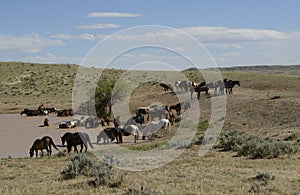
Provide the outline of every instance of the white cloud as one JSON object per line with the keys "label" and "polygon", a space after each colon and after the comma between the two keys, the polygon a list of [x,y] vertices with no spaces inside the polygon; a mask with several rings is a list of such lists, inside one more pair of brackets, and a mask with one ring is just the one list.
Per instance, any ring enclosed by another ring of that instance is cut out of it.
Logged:
{"label": "white cloud", "polygon": [[98,38],[95,37],[95,35],[87,33],[83,33],[85,34],[74,35],[68,34],[56,34],[51,36],[51,38],[56,39],[74,40],[83,40],[94,41]]}
{"label": "white cloud", "polygon": [[76,26],[76,28],[81,29],[100,29],[115,28],[120,28],[121,26],[114,24],[94,24],[92,25],[86,25],[80,26]]}
{"label": "white cloud", "polygon": [[44,49],[47,48],[64,45],[64,43],[60,40],[49,39],[35,33],[31,33],[33,34],[28,34],[19,36],[13,35],[8,35],[0,34],[0,43],[1,41],[0,47],[0,51],[13,52],[25,52],[34,53],[39,52]]}
{"label": "white cloud", "polygon": [[93,13],[89,13],[86,17],[90,18],[99,17],[138,17],[142,15],[138,14],[124,13],[114,12],[91,12]]}
{"label": "white cloud", "polygon": [[73,64],[73,63],[77,64],[81,64],[80,63],[82,59],[81,57],[75,57],[57,56],[53,54],[49,53],[45,55],[33,56],[28,56],[18,60],[19,61],[29,62],[38,63],[68,63]]}
{"label": "white cloud", "polygon": [[192,27],[182,28],[183,31],[191,35],[196,37],[199,41],[202,41],[206,43],[230,43],[249,42],[266,41],[283,40],[290,39],[288,35],[279,31],[266,29],[262,29],[240,28],[217,27],[203,27],[199,26],[201,27]]}

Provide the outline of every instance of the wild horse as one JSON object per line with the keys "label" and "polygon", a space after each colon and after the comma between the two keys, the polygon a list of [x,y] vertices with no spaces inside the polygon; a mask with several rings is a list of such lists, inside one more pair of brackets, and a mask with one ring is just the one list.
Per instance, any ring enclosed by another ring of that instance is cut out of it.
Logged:
{"label": "wild horse", "polygon": [[88,145],[89,144],[91,148],[94,148],[91,142],[88,134],[86,133],[81,132],[77,132],[73,133],[67,132],[61,138],[62,144],[63,146],[65,142],[67,143],[67,147],[68,153],[72,150],[72,147],[74,147],[74,152],[77,152],[78,154],[77,145],[80,145],[81,147],[80,152],[82,152],[83,148],[84,145],[85,147],[85,152],[87,151]]}

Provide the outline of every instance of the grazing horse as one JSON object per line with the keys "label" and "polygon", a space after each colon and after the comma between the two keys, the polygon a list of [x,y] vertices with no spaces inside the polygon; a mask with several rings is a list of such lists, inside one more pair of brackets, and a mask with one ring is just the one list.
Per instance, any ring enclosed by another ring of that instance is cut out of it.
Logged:
{"label": "grazing horse", "polygon": [[163,83],[158,84],[165,89],[164,90],[165,92],[169,90],[172,91],[173,91],[173,89],[172,85]]}
{"label": "grazing horse", "polygon": [[28,116],[36,116],[41,115],[40,111],[36,110],[32,110],[25,108],[20,114],[20,115],[25,114]]}
{"label": "grazing horse", "polygon": [[57,116],[58,117],[62,117],[73,116],[74,115],[73,110],[74,109],[66,109],[58,111]]}
{"label": "grazing horse", "polygon": [[84,145],[85,147],[85,152],[87,151],[88,145],[89,144],[91,148],[94,148],[91,142],[88,133],[78,132],[73,133],[67,132],[61,137],[62,144],[63,146],[66,141],[67,145],[68,154],[71,150],[73,146],[74,148],[74,152],[77,152],[78,154],[77,145],[80,145],[81,147],[80,152],[82,152],[83,148]]}
{"label": "grazing horse", "polygon": [[122,136],[121,132],[119,128],[107,128],[103,130],[97,135],[97,143],[103,139],[104,143],[108,143],[109,141],[110,139],[112,143],[116,138],[117,144],[118,144],[123,142],[122,137]]}
{"label": "grazing horse", "polygon": [[59,151],[59,150],[54,143],[52,138],[49,136],[45,136],[40,139],[36,139],[33,144],[31,148],[30,149],[29,154],[30,152],[30,157],[33,157],[35,151],[36,155],[37,158],[38,156],[38,150],[41,150],[41,153],[45,148],[46,150],[48,155],[51,155],[52,151],[51,145],[52,146],[57,150]]}
{"label": "grazing horse", "polygon": [[140,129],[142,131],[143,137],[143,141],[147,135],[147,137],[149,136],[156,133],[157,132],[161,129],[163,128],[165,134],[168,134],[170,130],[170,121],[167,119],[162,119],[158,121],[154,121],[150,122],[147,124],[142,125]]}
{"label": "grazing horse", "polygon": [[[202,92],[205,92],[207,96],[208,95],[210,98],[209,89],[206,84],[206,82],[203,82],[198,85],[193,85],[195,93],[196,91],[197,93],[197,98],[199,101],[200,97],[200,93]],[[192,98],[193,90],[191,90],[191,100]]]}
{"label": "grazing horse", "polygon": [[138,126],[134,125],[129,125],[127,126],[123,127],[125,128],[120,128],[122,136],[126,136],[133,135],[134,137],[134,142],[135,144],[139,137],[139,130]]}
{"label": "grazing horse", "polygon": [[224,83],[226,92],[226,95],[228,93],[229,94],[233,94],[232,88],[236,85],[240,86],[240,82],[239,81],[229,80],[227,82],[227,79],[224,79]]}

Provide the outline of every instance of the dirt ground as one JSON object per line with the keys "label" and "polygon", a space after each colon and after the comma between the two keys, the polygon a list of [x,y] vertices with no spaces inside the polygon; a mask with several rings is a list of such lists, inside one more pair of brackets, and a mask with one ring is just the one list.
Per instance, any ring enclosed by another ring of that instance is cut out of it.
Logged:
{"label": "dirt ground", "polygon": [[[72,120],[74,117],[65,117],[61,118],[56,116],[55,114],[51,114],[45,117],[41,116],[28,117],[24,115],[14,114],[0,114],[1,131],[0,142],[0,158],[4,158],[11,157],[15,158],[20,157],[29,157],[29,149],[32,145],[35,139],[39,139],[46,135],[51,136],[58,147],[62,152],[67,149],[61,146],[61,141],[60,137],[66,132],[77,132],[75,131],[87,132],[95,149],[103,148],[108,147],[101,142],[98,144],[96,143],[97,139],[96,138],[100,131],[108,126],[103,127],[91,128],[87,129],[82,127],[80,127],[69,129],[59,129],[58,127],[59,123],[63,121]],[[124,144],[133,142],[133,137],[132,136],[123,138]],[[48,117],[50,126],[48,127],[43,127],[43,120]],[[52,147],[53,154],[58,152]],[[92,150],[89,147],[88,150]],[[113,126],[112,122],[110,125]]]}

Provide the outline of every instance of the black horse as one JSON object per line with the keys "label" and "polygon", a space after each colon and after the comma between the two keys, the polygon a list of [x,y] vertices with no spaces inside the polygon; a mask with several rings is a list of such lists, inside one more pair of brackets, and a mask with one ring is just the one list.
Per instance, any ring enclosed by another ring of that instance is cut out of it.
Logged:
{"label": "black horse", "polygon": [[141,114],[139,114],[131,118],[126,122],[124,126],[133,125],[135,125],[140,124],[140,125],[144,124],[145,120],[144,121],[144,116]]}
{"label": "black horse", "polygon": [[106,128],[100,132],[97,136],[97,144],[102,138],[104,143],[108,143],[110,139],[111,142],[115,140],[116,138],[117,144],[118,144],[123,142],[122,138],[121,129],[117,128]]}
{"label": "black horse", "polygon": [[240,82],[239,81],[231,80],[224,79],[224,83],[226,92],[227,95],[227,93],[229,94],[233,94],[232,88],[236,85],[240,86]]}
{"label": "black horse", "polygon": [[209,88],[206,84],[206,82],[204,82],[200,83],[201,84],[195,86],[194,84],[193,86],[194,90],[191,90],[191,98],[192,100],[193,91],[197,92],[197,97],[198,101],[200,98],[200,94],[201,92],[205,92],[208,97],[210,97],[209,90]]}
{"label": "black horse", "polygon": [[67,145],[68,154],[71,150],[73,146],[74,148],[74,152],[77,152],[78,154],[77,145],[80,145],[81,147],[80,152],[82,152],[83,148],[84,145],[85,147],[85,152],[87,151],[88,145],[89,144],[91,148],[94,148],[91,142],[88,134],[86,133],[81,132],[77,132],[73,133],[67,132],[61,138],[62,144],[63,146],[66,141]]}

